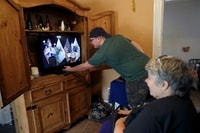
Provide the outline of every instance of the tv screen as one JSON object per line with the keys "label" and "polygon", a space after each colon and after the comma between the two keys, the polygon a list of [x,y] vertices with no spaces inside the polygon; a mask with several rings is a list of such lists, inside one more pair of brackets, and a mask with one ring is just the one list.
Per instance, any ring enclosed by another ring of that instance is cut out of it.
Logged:
{"label": "tv screen", "polygon": [[39,37],[40,49],[40,57],[39,55],[40,64],[39,69],[41,74],[48,74],[53,73],[58,74],[65,73],[62,70],[66,65],[73,66],[77,65],[81,63],[81,35],[79,34],[72,34],[70,35],[55,35],[41,36]]}

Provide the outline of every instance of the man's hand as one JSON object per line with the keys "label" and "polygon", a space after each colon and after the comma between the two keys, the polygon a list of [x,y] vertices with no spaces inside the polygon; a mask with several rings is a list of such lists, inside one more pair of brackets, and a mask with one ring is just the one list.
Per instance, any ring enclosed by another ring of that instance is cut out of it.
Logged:
{"label": "man's hand", "polygon": [[70,66],[64,66],[63,72],[64,71],[71,72],[72,71],[72,67]]}
{"label": "man's hand", "polygon": [[79,65],[73,67],[69,66],[65,66],[63,70],[64,71],[72,72],[83,71],[88,70],[90,68],[94,67],[94,66],[90,64],[86,61],[86,62]]}

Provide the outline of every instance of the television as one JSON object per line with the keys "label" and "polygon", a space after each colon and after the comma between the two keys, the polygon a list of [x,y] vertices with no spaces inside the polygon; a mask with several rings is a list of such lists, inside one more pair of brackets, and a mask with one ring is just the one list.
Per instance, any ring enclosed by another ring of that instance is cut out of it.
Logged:
{"label": "television", "polygon": [[75,34],[63,35],[59,35],[55,34],[51,35],[43,35],[38,37],[39,45],[40,45],[39,48],[40,49],[39,54],[39,70],[41,75],[52,74],[60,74],[64,73],[63,68],[68,65],[70,66],[74,66],[78,65],[82,63],[81,58],[81,34],[77,34],[73,33]]}

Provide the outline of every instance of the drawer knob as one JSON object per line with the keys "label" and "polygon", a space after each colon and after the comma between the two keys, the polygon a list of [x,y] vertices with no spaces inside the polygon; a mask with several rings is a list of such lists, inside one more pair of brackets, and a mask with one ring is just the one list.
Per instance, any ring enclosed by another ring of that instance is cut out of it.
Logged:
{"label": "drawer knob", "polygon": [[47,118],[51,118],[49,117],[53,116],[53,113],[49,113],[47,116]]}
{"label": "drawer knob", "polygon": [[45,95],[49,95],[53,92],[52,91],[51,89],[47,89],[46,91],[45,89]]}

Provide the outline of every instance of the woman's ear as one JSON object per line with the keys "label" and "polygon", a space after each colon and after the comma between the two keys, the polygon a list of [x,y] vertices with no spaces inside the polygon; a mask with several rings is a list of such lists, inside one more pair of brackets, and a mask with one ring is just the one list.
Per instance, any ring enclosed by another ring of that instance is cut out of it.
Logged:
{"label": "woman's ear", "polygon": [[167,81],[165,80],[164,79],[162,86],[163,90],[164,90],[168,89],[169,85]]}

